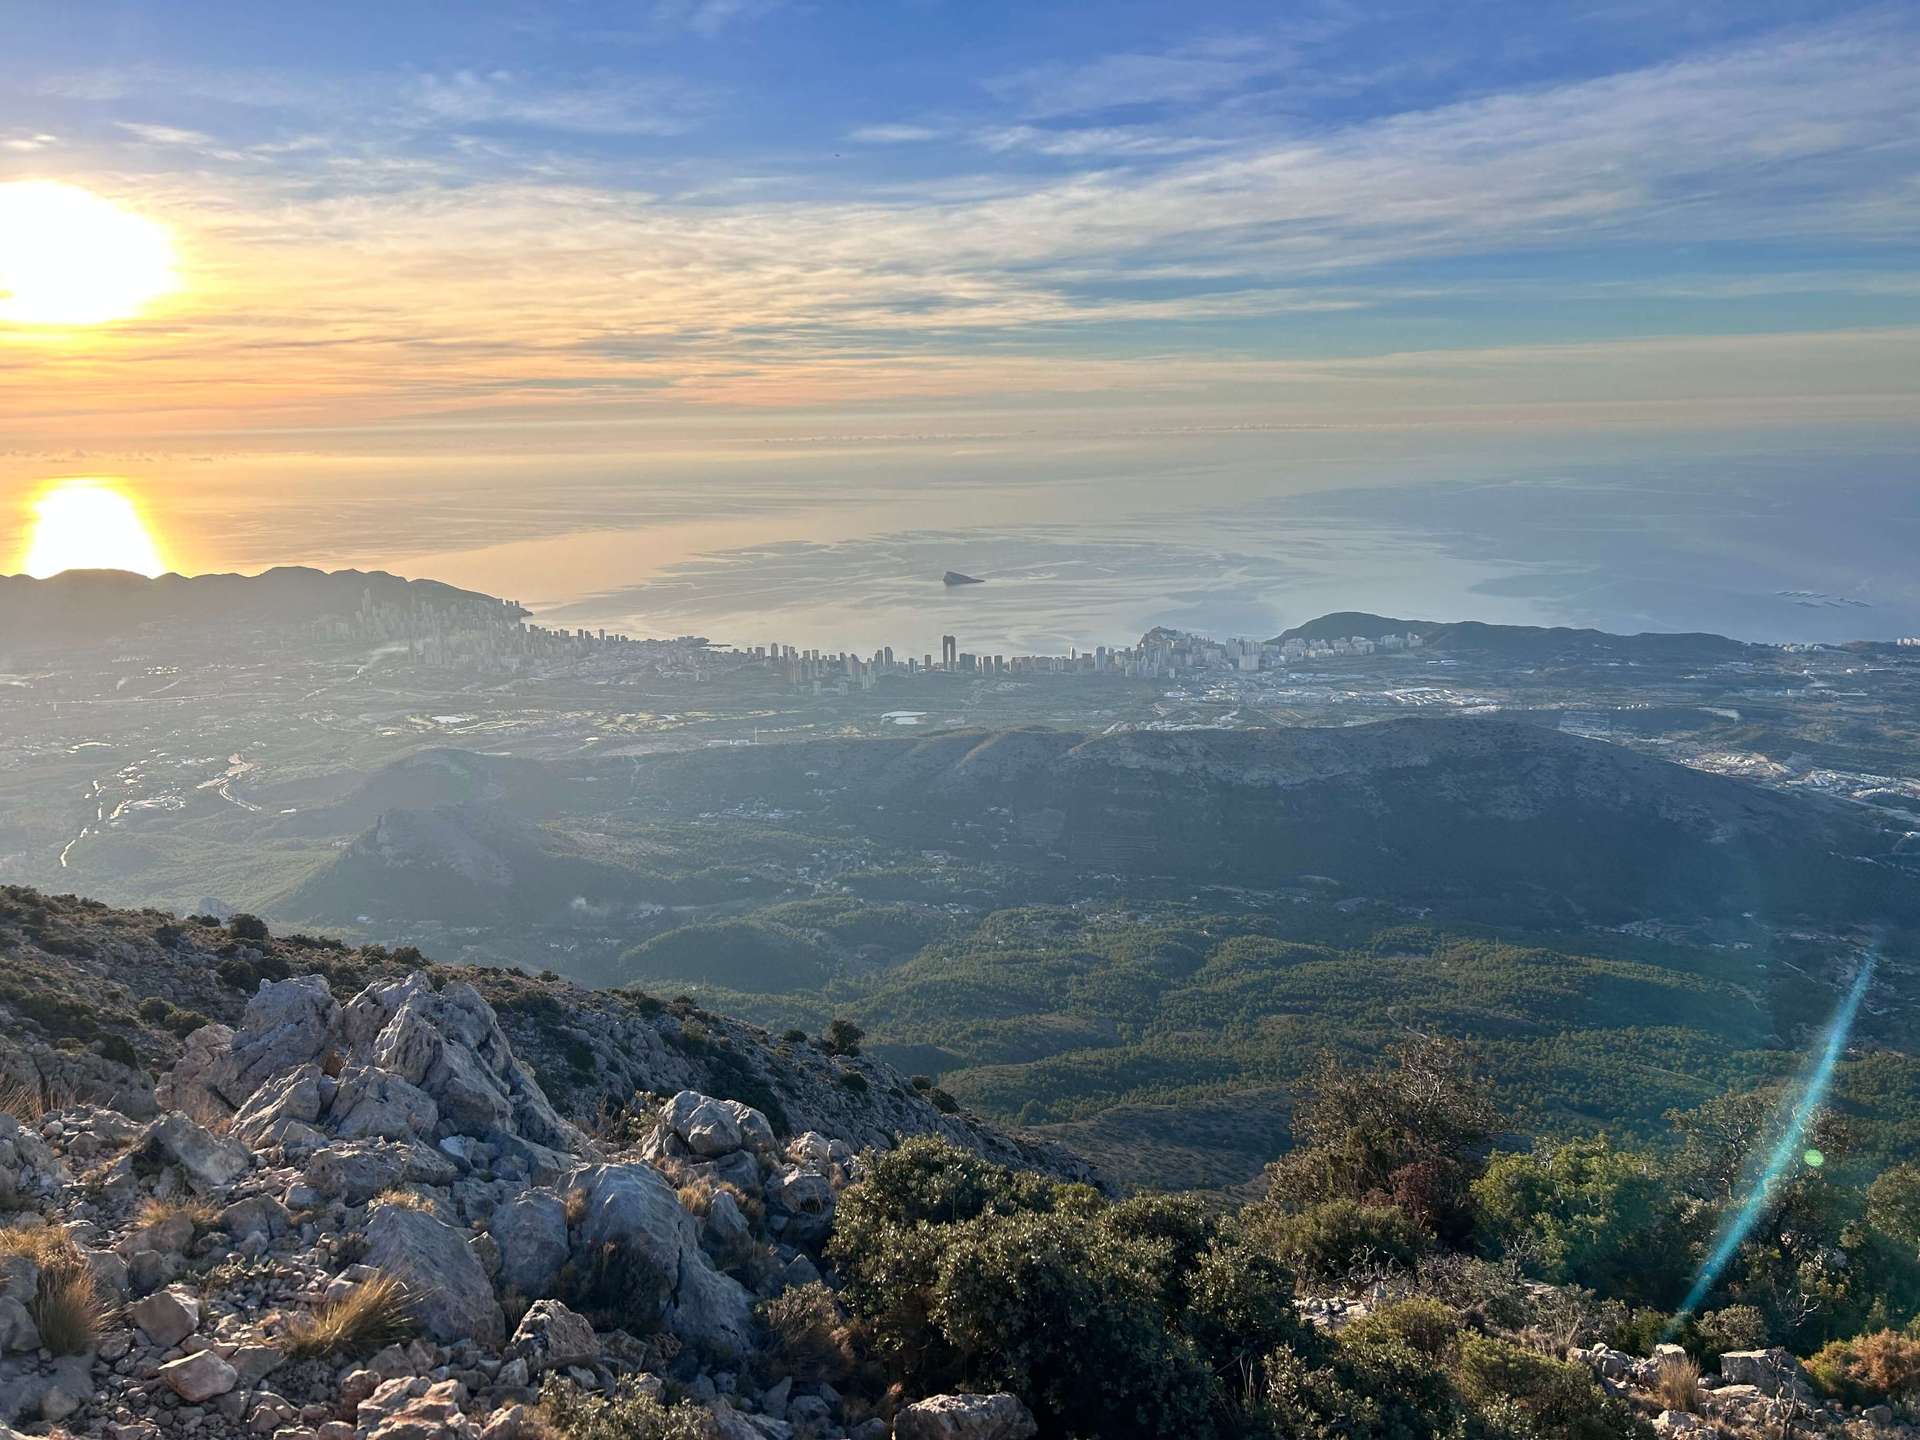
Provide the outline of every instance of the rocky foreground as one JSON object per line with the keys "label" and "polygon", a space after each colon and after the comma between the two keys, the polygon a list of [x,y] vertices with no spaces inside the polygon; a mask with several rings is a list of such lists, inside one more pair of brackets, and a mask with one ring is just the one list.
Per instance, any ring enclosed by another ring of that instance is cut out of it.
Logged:
{"label": "rocky foreground", "polygon": [[0,1123],[0,1424],[125,1440],[256,1436],[284,1440],[516,1440],[539,1429],[542,1384],[558,1377],[586,1392],[681,1396],[702,1406],[704,1428],[715,1437],[1024,1436],[1033,1423],[1012,1397],[932,1397],[889,1414],[858,1413],[825,1381],[752,1382],[748,1362],[766,1343],[762,1303],[815,1283],[837,1196],[859,1170],[852,1145],[812,1129],[782,1137],[759,1108],[686,1090],[591,1137],[559,1112],[509,1041],[494,1009],[472,985],[421,972],[374,982],[342,1002],[319,974],[263,981],[236,1024],[196,1027],[155,1089],[151,1120],[87,1103]]}

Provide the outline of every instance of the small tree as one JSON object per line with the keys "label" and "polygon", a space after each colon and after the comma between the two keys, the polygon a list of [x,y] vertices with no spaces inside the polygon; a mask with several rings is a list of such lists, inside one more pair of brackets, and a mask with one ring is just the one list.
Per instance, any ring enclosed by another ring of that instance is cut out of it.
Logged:
{"label": "small tree", "polygon": [[827,1027],[821,1038],[821,1048],[831,1056],[852,1057],[860,1054],[860,1043],[864,1038],[864,1031],[852,1021],[842,1018],[835,1018]]}
{"label": "small tree", "polygon": [[266,942],[270,937],[269,928],[259,916],[246,912],[240,912],[233,915],[228,922],[228,931],[235,939],[256,942]]}

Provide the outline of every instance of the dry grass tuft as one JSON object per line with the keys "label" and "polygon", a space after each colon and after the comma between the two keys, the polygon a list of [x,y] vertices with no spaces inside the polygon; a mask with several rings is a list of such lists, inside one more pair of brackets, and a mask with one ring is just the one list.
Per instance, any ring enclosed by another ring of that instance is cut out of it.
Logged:
{"label": "dry grass tuft", "polygon": [[38,1086],[14,1077],[8,1077],[0,1081],[0,1114],[10,1115],[25,1125],[37,1125],[48,1110]]}
{"label": "dry grass tuft", "polygon": [[362,1282],[341,1297],[326,1302],[288,1325],[283,1346],[288,1357],[295,1360],[374,1350],[409,1338],[415,1330],[414,1301],[404,1285],[395,1277],[382,1274]]}
{"label": "dry grass tuft", "polygon": [[564,1211],[566,1223],[570,1228],[579,1226],[586,1216],[589,1200],[588,1192],[583,1188],[576,1188],[569,1191],[564,1198]]}
{"label": "dry grass tuft", "polygon": [[1656,1394],[1667,1409],[1692,1413],[1699,1403],[1698,1395],[1701,1373],[1700,1365],[1693,1358],[1669,1355],[1661,1360],[1654,1388]]}
{"label": "dry grass tuft", "polygon": [[177,1218],[184,1218],[190,1221],[196,1233],[211,1229],[218,1223],[220,1210],[206,1200],[195,1197],[168,1199],[149,1197],[140,1204],[137,1217],[139,1225],[149,1228],[165,1224]]}
{"label": "dry grass tuft", "polygon": [[436,1206],[431,1198],[417,1191],[401,1187],[392,1187],[378,1194],[370,1203],[369,1208],[388,1206],[430,1213],[435,1212]]}
{"label": "dry grass tuft", "polygon": [[39,1271],[35,1293],[26,1304],[45,1348],[59,1355],[84,1354],[94,1349],[113,1309],[99,1291],[93,1269],[84,1255],[64,1232],[52,1227],[0,1230],[0,1255],[24,1255]]}

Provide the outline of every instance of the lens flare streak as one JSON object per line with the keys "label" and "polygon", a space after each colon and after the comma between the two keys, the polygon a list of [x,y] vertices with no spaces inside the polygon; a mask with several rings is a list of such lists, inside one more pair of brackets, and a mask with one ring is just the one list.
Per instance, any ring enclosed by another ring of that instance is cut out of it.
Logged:
{"label": "lens flare streak", "polygon": [[1804,1157],[1809,1164],[1824,1164],[1824,1155],[1816,1162],[1818,1151],[1802,1149],[1807,1129],[1830,1088],[1835,1069],[1844,1051],[1859,1009],[1871,985],[1877,962],[1877,951],[1869,950],[1843,1001],[1828,1028],[1822,1047],[1804,1082],[1799,1099],[1786,1114],[1786,1123],[1742,1204],[1725,1219],[1692,1288],[1676,1314],[1676,1320],[1694,1311],[1711,1291],[1722,1271],[1763,1217],[1774,1188],[1796,1160]]}

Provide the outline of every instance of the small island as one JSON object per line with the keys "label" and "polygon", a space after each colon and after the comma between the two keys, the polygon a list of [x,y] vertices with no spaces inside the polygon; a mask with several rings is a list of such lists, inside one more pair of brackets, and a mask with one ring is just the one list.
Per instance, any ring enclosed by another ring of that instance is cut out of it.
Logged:
{"label": "small island", "polygon": [[985,583],[982,579],[954,571],[948,570],[943,577],[943,584],[949,587],[972,585]]}

